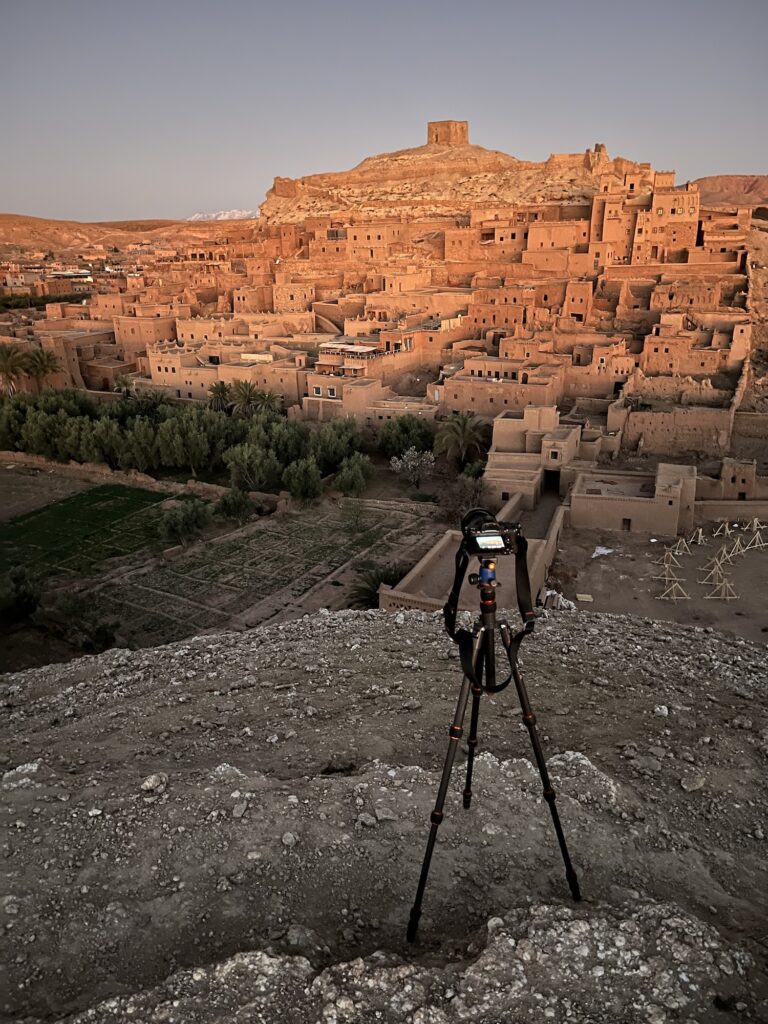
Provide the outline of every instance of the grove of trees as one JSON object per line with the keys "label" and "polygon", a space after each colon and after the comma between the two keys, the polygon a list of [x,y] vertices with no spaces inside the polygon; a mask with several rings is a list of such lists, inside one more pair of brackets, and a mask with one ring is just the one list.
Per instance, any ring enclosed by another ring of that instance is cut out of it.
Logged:
{"label": "grove of trees", "polygon": [[[412,414],[389,421],[378,434],[362,434],[353,419],[341,419],[314,426],[284,416],[271,394],[237,386],[215,390],[208,406],[179,403],[153,393],[137,393],[121,386],[122,400],[97,404],[82,392],[42,390],[35,394],[15,392],[15,383],[21,374],[36,381],[39,390],[47,374],[55,370],[49,359],[38,356],[22,366],[13,350],[5,361],[6,382],[14,382],[9,394],[0,401],[0,450],[17,450],[59,461],[102,462],[112,468],[162,475],[184,473],[219,482],[226,480],[235,492],[288,490],[295,499],[306,502],[320,497],[323,479],[335,474],[334,487],[349,497],[362,495],[375,469],[366,450],[388,456],[392,468],[418,490],[424,478],[437,471],[433,451],[443,455],[450,469],[440,489],[441,501],[451,518],[461,501],[481,496],[482,454],[486,445],[485,428],[473,414],[456,414],[439,427],[436,437],[431,426]],[[236,519],[246,512],[241,499],[232,499]]]}

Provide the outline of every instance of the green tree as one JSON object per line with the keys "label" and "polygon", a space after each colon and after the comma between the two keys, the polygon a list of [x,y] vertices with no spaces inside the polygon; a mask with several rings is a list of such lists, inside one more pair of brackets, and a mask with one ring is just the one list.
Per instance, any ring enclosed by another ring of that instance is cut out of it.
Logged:
{"label": "green tree", "polygon": [[306,457],[310,451],[310,431],[306,424],[287,420],[279,420],[271,424],[270,443],[281,463],[284,467]]}
{"label": "green tree", "polygon": [[249,498],[247,493],[236,488],[231,488],[221,497],[216,506],[216,514],[227,519],[233,519],[241,523],[245,522],[254,512],[254,507]]}
{"label": "green tree", "polygon": [[379,588],[381,584],[393,587],[402,580],[408,571],[407,567],[400,565],[386,565],[363,570],[357,572],[357,580],[350,589],[349,598],[349,607],[355,609],[370,609],[379,607]]}
{"label": "green tree", "polygon": [[120,464],[125,442],[123,433],[117,423],[111,418],[103,415],[93,426],[91,441],[92,448],[97,461],[103,461],[112,469],[117,469]]}
{"label": "green tree", "polygon": [[441,426],[438,432],[435,447],[437,453],[455,461],[462,470],[472,454],[481,455],[484,441],[484,427],[473,413],[460,412],[455,414]]}
{"label": "green tree", "polygon": [[211,510],[208,504],[196,498],[186,498],[169,508],[163,509],[159,514],[156,525],[157,535],[162,543],[180,543],[184,545],[211,522]]}
{"label": "green tree", "polygon": [[389,421],[384,425],[379,433],[379,450],[384,454],[390,457],[395,456],[399,457],[410,448],[414,448],[418,451],[431,451],[434,443],[433,433],[428,424],[423,420],[411,414],[407,414]]}
{"label": "green tree", "polygon": [[373,473],[373,469],[369,456],[356,452],[343,460],[335,479],[335,487],[347,496],[359,496],[365,489],[367,483]]}
{"label": "green tree", "polygon": [[235,380],[231,388],[230,407],[234,416],[246,418],[254,414],[260,408],[261,392],[251,381]]}
{"label": "green tree", "polygon": [[292,463],[286,468],[283,474],[283,483],[294,499],[308,502],[319,497],[322,492],[322,480],[319,468],[314,457],[310,456]]}
{"label": "green tree", "polygon": [[0,624],[7,625],[29,618],[39,605],[40,597],[40,588],[26,567],[21,565],[16,565],[11,567],[0,576]]}
{"label": "green tree", "polygon": [[403,476],[409,483],[419,489],[422,479],[432,473],[435,463],[435,458],[431,451],[420,452],[413,447],[405,451],[401,459],[394,455],[390,460],[391,469],[396,473]]}
{"label": "green tree", "polygon": [[330,473],[340,466],[347,455],[349,449],[348,440],[344,433],[337,428],[332,422],[322,426],[314,432],[311,438],[311,450],[323,474]]}
{"label": "green tree", "polygon": [[463,516],[469,509],[486,505],[488,498],[488,491],[486,483],[482,477],[474,477],[463,473],[458,475],[454,483],[442,491],[440,505],[447,521],[455,525],[459,525]]}
{"label": "green tree", "polygon": [[4,394],[8,397],[13,396],[17,389],[20,381],[26,371],[26,355],[18,345],[2,343],[0,347],[0,385]]}
{"label": "green tree", "polygon": [[36,391],[40,393],[44,382],[48,376],[60,372],[62,368],[57,356],[52,351],[40,348],[34,348],[26,354],[24,366],[26,374],[35,381]]}
{"label": "green tree", "polygon": [[158,464],[166,468],[180,468],[186,464],[186,455],[183,437],[180,430],[177,418],[169,418],[161,422],[157,430],[155,444]]}
{"label": "green tree", "polygon": [[273,451],[261,449],[247,442],[232,447],[224,453],[224,462],[230,474],[230,486],[235,489],[244,491],[257,490],[275,490],[282,480],[282,468]]}
{"label": "green tree", "polygon": [[263,390],[259,392],[258,403],[258,407],[260,410],[272,413],[279,413],[282,408],[283,401],[281,396],[272,390]]}
{"label": "green tree", "polygon": [[133,377],[127,374],[120,374],[115,379],[112,387],[112,391],[121,395],[125,399],[133,398],[136,394],[135,385],[135,381]]}
{"label": "green tree", "polygon": [[229,408],[231,399],[230,388],[229,384],[224,381],[216,381],[209,386],[208,391],[208,404],[209,408],[217,412],[226,412]]}
{"label": "green tree", "polygon": [[32,408],[28,413],[21,429],[19,446],[22,451],[43,456],[47,458],[55,458],[56,454],[55,441],[53,435],[53,428],[55,424],[55,417],[41,410]]}
{"label": "green tree", "polygon": [[139,416],[134,419],[125,436],[125,446],[123,457],[125,466],[135,468],[140,472],[144,473],[157,466],[156,430],[148,418]]}

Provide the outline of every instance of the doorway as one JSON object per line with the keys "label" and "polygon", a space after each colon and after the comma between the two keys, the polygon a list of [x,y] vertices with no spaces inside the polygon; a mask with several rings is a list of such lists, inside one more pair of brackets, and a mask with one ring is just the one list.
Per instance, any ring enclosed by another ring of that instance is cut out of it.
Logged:
{"label": "doorway", "polygon": [[543,489],[545,493],[555,494],[560,495],[560,484],[561,470],[544,470],[544,485]]}

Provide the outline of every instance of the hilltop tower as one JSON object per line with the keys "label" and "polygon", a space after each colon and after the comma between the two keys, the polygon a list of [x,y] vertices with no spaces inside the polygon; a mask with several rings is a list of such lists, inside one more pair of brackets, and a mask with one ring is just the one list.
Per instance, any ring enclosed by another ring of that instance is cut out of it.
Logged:
{"label": "hilltop tower", "polygon": [[427,139],[427,145],[433,144],[449,146],[458,146],[468,144],[468,121],[446,121],[428,122]]}

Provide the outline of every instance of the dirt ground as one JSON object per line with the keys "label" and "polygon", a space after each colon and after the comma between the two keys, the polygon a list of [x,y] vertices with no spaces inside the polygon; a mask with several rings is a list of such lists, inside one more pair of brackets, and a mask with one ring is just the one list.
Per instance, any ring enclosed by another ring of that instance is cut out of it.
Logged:
{"label": "dirt ground", "polygon": [[11,520],[17,516],[30,512],[64,498],[91,488],[92,484],[85,481],[73,479],[51,471],[43,471],[9,463],[0,465],[0,522]]}
{"label": "dirt ground", "polygon": [[523,644],[523,666],[584,899],[572,903],[513,690],[482,698],[480,749],[471,811],[461,810],[465,745],[459,749],[415,948],[403,941],[462,672],[437,615],[340,612],[239,633],[202,636],[156,650],[118,651],[0,679],[7,715],[0,725],[4,834],[0,900],[0,958],[10,967],[0,986],[0,1010],[8,1020],[65,1020],[70,1024],[223,1024],[285,1020],[295,1024],[382,1024],[571,1020],[583,1024],[717,1024],[768,1020],[768,931],[766,647],[693,627],[581,612],[549,614]]}
{"label": "dirt ground", "polygon": [[[681,566],[673,568],[690,600],[671,601],[658,599],[664,588],[661,580],[653,579],[663,568],[656,563],[670,542],[659,540],[654,544],[645,536],[607,531],[565,530],[561,536],[557,557],[550,572],[550,581],[567,599],[576,600],[576,594],[592,595],[593,602],[577,602],[582,609],[628,614],[704,627],[763,643],[768,639],[768,547],[736,557],[726,570],[739,599],[726,601],[706,599],[713,587],[697,582],[706,575],[705,565],[719,550],[724,539],[731,547],[738,535],[747,544],[752,534],[736,529],[729,538],[713,537],[715,525],[704,526],[707,545],[691,546],[692,555],[676,556]],[[593,557],[597,547],[609,548],[610,554]],[[768,545],[768,529],[762,534]]]}

